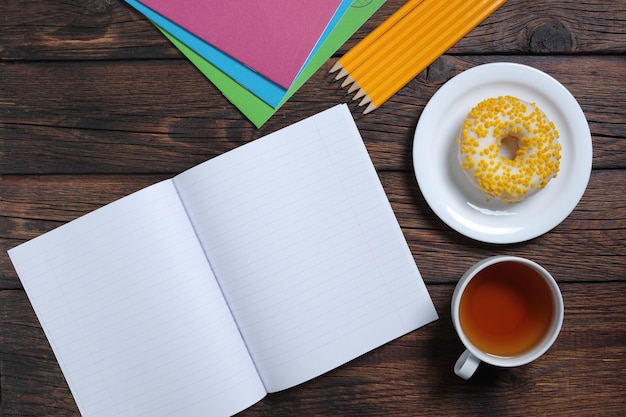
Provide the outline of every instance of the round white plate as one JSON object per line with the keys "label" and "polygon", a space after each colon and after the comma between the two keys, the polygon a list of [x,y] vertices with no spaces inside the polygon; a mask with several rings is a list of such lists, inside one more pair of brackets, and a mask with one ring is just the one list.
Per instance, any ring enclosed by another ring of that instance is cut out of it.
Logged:
{"label": "round white plate", "polygon": [[[413,160],[416,177],[421,191],[433,211],[448,225],[462,234],[480,241],[503,244],[525,241],[545,233],[556,226],[567,217],[579,202],[586,188],[591,173],[592,157],[592,140],[587,121],[580,106],[568,90],[552,77],[534,68],[514,63],[493,63],[475,67],[452,78],[434,94],[422,113],[416,129],[413,146]],[[468,111],[485,98],[512,95],[528,102],[535,102],[555,125],[561,136],[562,154],[559,175],[550,181],[544,189],[520,203],[510,205],[494,201],[486,202],[486,197],[469,183],[460,169],[457,158],[456,139]]]}

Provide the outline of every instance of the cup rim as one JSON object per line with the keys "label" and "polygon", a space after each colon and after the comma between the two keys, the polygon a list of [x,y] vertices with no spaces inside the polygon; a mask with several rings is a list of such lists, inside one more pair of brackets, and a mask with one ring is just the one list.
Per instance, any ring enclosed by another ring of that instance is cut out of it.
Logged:
{"label": "cup rim", "polygon": [[[453,294],[451,306],[451,314],[454,327],[465,348],[473,355],[481,361],[493,365],[503,367],[513,367],[523,365],[533,361],[541,356],[554,344],[561,330],[564,314],[564,306],[561,292],[555,279],[546,269],[539,264],[529,259],[511,255],[496,255],[482,260],[471,266],[458,281]],[[459,310],[461,295],[473,277],[486,268],[494,264],[508,261],[519,262],[531,267],[543,277],[550,287],[555,305],[555,312],[550,329],[545,338],[539,344],[529,351],[515,357],[501,357],[487,353],[474,346],[463,331],[459,319]]]}

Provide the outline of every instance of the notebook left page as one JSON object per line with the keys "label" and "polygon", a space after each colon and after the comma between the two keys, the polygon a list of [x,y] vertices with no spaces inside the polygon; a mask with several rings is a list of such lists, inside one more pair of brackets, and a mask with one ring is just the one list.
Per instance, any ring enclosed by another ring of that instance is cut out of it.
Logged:
{"label": "notebook left page", "polygon": [[171,181],[164,181],[130,195],[13,249],[8,252],[58,360],[83,416],[114,416],[231,415],[255,403],[266,394]]}

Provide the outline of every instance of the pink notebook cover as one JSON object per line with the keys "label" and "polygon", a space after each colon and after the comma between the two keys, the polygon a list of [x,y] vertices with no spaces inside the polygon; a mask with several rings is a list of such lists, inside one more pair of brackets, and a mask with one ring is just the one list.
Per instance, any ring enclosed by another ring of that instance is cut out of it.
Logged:
{"label": "pink notebook cover", "polygon": [[340,5],[340,0],[166,0],[139,0],[145,5],[240,62],[286,89],[290,87],[321,35]]}

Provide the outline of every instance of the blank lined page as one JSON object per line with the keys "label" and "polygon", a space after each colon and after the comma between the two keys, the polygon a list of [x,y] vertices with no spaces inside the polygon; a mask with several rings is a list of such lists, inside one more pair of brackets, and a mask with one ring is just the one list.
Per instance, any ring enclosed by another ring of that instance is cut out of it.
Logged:
{"label": "blank lined page", "polygon": [[269,392],[284,389],[319,375],[437,318],[435,310],[347,106],[340,105],[206,162],[176,177],[174,181],[256,365]]}
{"label": "blank lined page", "polygon": [[171,181],[166,181],[147,188],[106,206],[11,250],[10,256],[54,351],[83,416],[184,416],[230,415],[253,404],[266,394]]}

